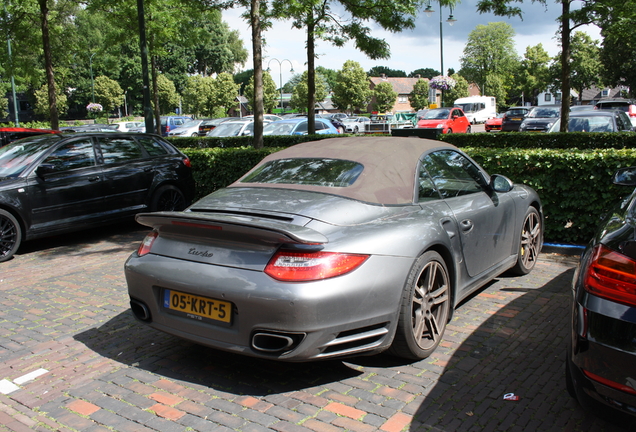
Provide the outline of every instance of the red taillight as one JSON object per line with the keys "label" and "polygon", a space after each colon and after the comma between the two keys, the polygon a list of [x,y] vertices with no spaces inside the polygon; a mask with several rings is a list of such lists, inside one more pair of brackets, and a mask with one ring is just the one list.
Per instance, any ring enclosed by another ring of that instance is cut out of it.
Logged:
{"label": "red taillight", "polygon": [[153,230],[153,231],[148,234],[144,239],[140,245],[137,252],[139,256],[143,256],[149,253],[151,249],[154,242],[158,236],[158,232]]}
{"label": "red taillight", "polygon": [[183,162],[186,167],[191,168],[191,163],[190,159],[186,157],[186,158],[183,159]]}
{"label": "red taillight", "polygon": [[628,111],[628,115],[631,117],[636,117],[636,105],[629,105]]}
{"label": "red taillight", "polygon": [[592,373],[584,369],[581,369],[585,376],[606,386],[628,393],[636,396],[636,391],[634,388],[612,381]]}
{"label": "red taillight", "polygon": [[325,279],[345,274],[352,271],[361,265],[368,257],[368,255],[351,254],[328,252],[306,252],[279,251],[270,260],[265,269],[265,273],[275,279],[282,281],[312,281]]}
{"label": "red taillight", "polygon": [[603,245],[597,245],[592,253],[592,257],[585,276],[584,286],[587,291],[597,296],[631,306],[636,306],[636,261],[620,253],[610,249]]}

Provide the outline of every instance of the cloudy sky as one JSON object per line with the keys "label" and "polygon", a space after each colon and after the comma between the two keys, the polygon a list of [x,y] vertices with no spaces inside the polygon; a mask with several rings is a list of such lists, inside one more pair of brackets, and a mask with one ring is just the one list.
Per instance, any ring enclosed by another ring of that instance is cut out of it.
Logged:
{"label": "cloudy sky", "polygon": [[[547,6],[530,2],[518,3],[524,12],[523,19],[498,17],[491,14],[480,14],[476,12],[476,0],[465,0],[452,11],[457,22],[451,27],[446,21],[450,13],[450,9],[446,7],[442,8],[443,57],[445,69],[452,68],[457,71],[461,68],[460,60],[470,32],[478,25],[486,25],[491,22],[505,21],[511,25],[516,33],[515,40],[517,54],[522,57],[527,47],[541,43],[550,56],[559,54],[559,45],[555,35],[558,29],[556,20],[560,13],[560,4],[549,0]],[[319,56],[315,65],[337,70],[341,69],[345,61],[353,60],[361,64],[365,72],[375,66],[385,66],[408,73],[419,68],[432,68],[440,71],[440,8],[438,3],[432,2],[435,13],[429,18],[422,12],[418,17],[415,29],[396,34],[376,29],[372,36],[384,38],[391,46],[391,58],[386,60],[371,60],[357,50],[350,44],[342,48],[335,47],[328,42],[318,41],[316,51]],[[264,59],[263,64],[264,70],[270,65],[272,76],[278,85],[281,72],[283,84],[293,75],[306,70],[305,31],[292,29],[289,22],[280,21],[274,23],[273,27],[264,33],[266,44],[263,51]],[[239,31],[249,54],[249,60],[243,69],[252,69],[251,52],[251,31],[247,23],[239,16],[244,10],[237,9],[223,12],[223,19],[229,24],[230,28]],[[595,39],[600,40],[598,28],[589,26],[582,29]],[[283,60],[289,60],[293,65],[294,73],[290,73],[290,63]],[[282,63],[281,69],[276,59]]]}

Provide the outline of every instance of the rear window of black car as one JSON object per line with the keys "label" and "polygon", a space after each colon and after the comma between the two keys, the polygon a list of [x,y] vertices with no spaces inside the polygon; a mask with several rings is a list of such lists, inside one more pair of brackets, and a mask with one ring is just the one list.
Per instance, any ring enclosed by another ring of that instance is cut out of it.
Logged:
{"label": "rear window of black car", "polygon": [[138,141],[150,156],[157,156],[164,155],[168,153],[166,147],[156,140],[150,137],[139,137]]}
{"label": "rear window of black car", "polygon": [[315,158],[299,158],[297,159],[283,159],[270,161],[264,164],[248,176],[241,180],[242,183],[264,183],[310,185],[333,187],[346,187],[352,185],[363,171],[364,167],[359,163],[347,160]]}
{"label": "rear window of black car", "polygon": [[141,149],[137,144],[133,138],[100,138],[100,143],[104,164],[110,164],[143,158],[143,154]]}

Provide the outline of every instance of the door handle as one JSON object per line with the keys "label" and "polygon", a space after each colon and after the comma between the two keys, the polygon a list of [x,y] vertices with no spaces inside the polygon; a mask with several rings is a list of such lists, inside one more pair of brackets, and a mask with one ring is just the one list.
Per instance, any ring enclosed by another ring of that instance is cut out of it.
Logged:
{"label": "door handle", "polygon": [[89,177],[88,180],[89,182],[93,182],[98,181],[100,177],[98,176],[92,176],[94,177]]}
{"label": "door handle", "polygon": [[473,229],[474,225],[472,221],[468,219],[467,219],[460,221],[460,227],[462,231],[462,232],[467,233],[471,231]]}

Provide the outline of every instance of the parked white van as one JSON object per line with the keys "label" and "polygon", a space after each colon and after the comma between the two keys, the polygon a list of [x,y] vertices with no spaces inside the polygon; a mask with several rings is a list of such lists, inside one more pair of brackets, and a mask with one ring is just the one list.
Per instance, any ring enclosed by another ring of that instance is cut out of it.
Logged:
{"label": "parked white van", "polygon": [[468,119],[472,124],[483,123],[487,120],[496,117],[497,111],[496,101],[495,97],[483,96],[469,96],[471,97],[460,98],[454,101],[454,106],[462,109]]}

